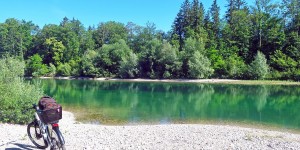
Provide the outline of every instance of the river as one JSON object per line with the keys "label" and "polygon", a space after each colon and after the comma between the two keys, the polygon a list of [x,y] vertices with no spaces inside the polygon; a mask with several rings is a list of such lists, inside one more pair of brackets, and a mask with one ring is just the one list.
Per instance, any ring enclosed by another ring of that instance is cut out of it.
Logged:
{"label": "river", "polygon": [[66,110],[72,111],[76,114],[77,120],[90,123],[105,124],[157,124],[180,123],[227,123],[272,126],[284,129],[300,129],[300,86],[292,85],[241,85],[219,84],[197,83],[166,83],[105,81],[81,80],[68,80],[44,79],[39,80],[46,94],[55,98],[63,107]]}

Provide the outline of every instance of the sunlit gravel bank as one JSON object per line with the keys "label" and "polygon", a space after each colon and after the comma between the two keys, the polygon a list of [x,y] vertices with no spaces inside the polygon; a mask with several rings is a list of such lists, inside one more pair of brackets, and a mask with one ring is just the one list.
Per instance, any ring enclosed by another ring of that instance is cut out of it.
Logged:
{"label": "sunlit gravel bank", "polygon": [[[107,126],[99,125],[81,124],[74,121],[73,113],[67,112],[63,112],[63,118],[60,122],[60,128],[65,138],[67,149],[133,149],[300,149],[300,135],[284,132],[274,131],[223,125],[206,125],[198,124],[182,125],[178,124],[158,125],[139,125],[117,126]],[[36,149],[32,143],[29,140],[26,134],[26,126],[4,124],[0,124],[0,149]]]}

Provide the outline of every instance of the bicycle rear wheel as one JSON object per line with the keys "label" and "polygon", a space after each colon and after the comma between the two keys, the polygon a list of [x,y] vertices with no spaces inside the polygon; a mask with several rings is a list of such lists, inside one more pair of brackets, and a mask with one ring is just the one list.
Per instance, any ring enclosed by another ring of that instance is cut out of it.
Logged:
{"label": "bicycle rear wheel", "polygon": [[64,139],[59,129],[60,128],[52,128],[52,132],[50,133],[51,139],[51,141],[54,145],[55,146],[50,149],[52,150],[66,150],[65,146]]}
{"label": "bicycle rear wheel", "polygon": [[47,141],[44,140],[42,133],[37,122],[36,121],[32,121],[34,122],[29,123],[27,127],[27,133],[29,137],[29,138],[33,144],[37,147],[41,149],[44,149],[48,147],[48,145]]}

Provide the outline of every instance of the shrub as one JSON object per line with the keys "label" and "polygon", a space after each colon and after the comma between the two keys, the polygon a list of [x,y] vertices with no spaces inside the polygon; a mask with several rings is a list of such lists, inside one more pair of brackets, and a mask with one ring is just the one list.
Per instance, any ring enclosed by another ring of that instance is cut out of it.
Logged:
{"label": "shrub", "polygon": [[0,59],[0,122],[15,123],[22,123],[20,124],[26,123],[31,120],[33,113],[28,111],[29,112],[24,112],[24,110],[31,107],[33,103],[36,103],[37,99],[43,95],[42,89],[41,89],[36,85],[32,85],[27,82],[25,82],[22,76],[24,75],[24,69],[25,65],[24,62],[18,60],[10,57],[5,57],[7,58]]}
{"label": "shrub", "polygon": [[120,64],[119,73],[118,73],[121,78],[133,78],[137,76],[138,72],[137,66],[138,64],[138,60],[137,56],[133,53],[131,52],[129,56],[127,57],[129,58],[124,58],[121,62]]}
{"label": "shrub", "polygon": [[49,72],[47,67],[44,63],[43,65],[42,59],[39,54],[34,54],[36,55],[31,56],[28,61],[27,63],[27,67],[26,67],[27,69],[26,74],[30,76],[32,75],[32,76],[36,77],[43,76]]}
{"label": "shrub", "polygon": [[48,76],[54,77],[56,74],[56,69],[55,65],[54,65],[51,63],[50,62],[48,69],[49,71]]}
{"label": "shrub", "polygon": [[229,56],[230,57],[225,60],[226,62],[225,67],[225,71],[228,77],[231,78],[236,79],[240,79],[245,78],[245,74],[244,73],[246,72],[247,68],[246,64],[244,62],[241,57],[236,54],[233,55]]}
{"label": "shrub", "polygon": [[269,67],[267,63],[267,61],[265,57],[266,56],[262,54],[264,53],[262,53],[258,51],[258,52],[253,62],[250,64],[249,69],[249,74],[252,79],[264,79],[269,72]]}
{"label": "shrub", "polygon": [[195,52],[195,53],[190,59],[188,62],[190,78],[206,78],[213,74],[213,70],[214,71],[211,67],[211,64],[208,58],[201,54],[199,53],[201,52]]}
{"label": "shrub", "polygon": [[57,68],[57,74],[63,76],[70,76],[71,74],[71,69],[72,69],[70,65],[67,63],[63,64],[60,64]]}

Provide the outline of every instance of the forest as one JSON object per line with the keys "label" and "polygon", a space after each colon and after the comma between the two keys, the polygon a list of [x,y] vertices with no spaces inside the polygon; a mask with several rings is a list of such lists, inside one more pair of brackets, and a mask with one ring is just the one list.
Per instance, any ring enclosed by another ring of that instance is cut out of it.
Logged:
{"label": "forest", "polygon": [[206,9],[200,0],[184,0],[177,14],[174,14],[174,21],[171,26],[171,30],[167,32],[157,29],[154,23],[148,22],[144,27],[131,22],[125,24],[115,21],[101,22],[96,26],[85,27],[78,19],[64,17],[59,24],[47,24],[41,28],[31,21],[19,20],[10,17],[0,24],[0,58],[12,56],[25,63],[25,76],[39,77],[44,76],[52,77],[57,76],[92,77],[169,79],[190,79],[213,78],[248,79],[292,80],[299,81],[300,77],[300,26],[300,0],[282,0],[275,2],[268,0],[256,0],[253,5],[249,5],[243,0],[228,0],[226,11],[222,18],[217,0],[213,0],[211,7]]}

